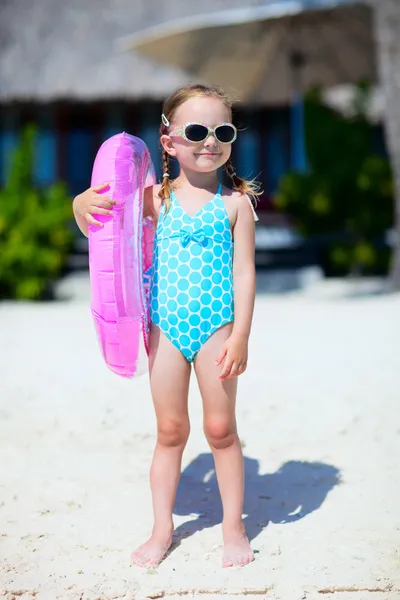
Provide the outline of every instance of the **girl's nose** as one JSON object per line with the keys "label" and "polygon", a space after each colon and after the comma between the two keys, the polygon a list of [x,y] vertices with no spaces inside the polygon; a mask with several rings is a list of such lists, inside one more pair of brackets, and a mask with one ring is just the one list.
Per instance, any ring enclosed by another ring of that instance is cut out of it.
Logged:
{"label": "girl's nose", "polygon": [[204,143],[205,146],[208,147],[213,147],[217,145],[217,140],[213,134],[210,134]]}

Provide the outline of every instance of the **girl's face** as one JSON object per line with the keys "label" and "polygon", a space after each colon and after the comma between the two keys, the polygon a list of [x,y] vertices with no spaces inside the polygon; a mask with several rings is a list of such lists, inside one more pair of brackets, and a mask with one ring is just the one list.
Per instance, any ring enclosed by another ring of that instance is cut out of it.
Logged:
{"label": "girl's face", "polygon": [[[161,137],[161,141],[166,151],[172,156],[176,157],[182,167],[198,172],[208,173],[216,170],[227,162],[231,153],[231,144],[221,144],[211,133],[206,140],[196,143],[186,141],[181,135],[165,135]],[[195,122],[204,124],[212,128],[223,123],[231,123],[231,112],[219,98],[213,97],[203,97],[199,96],[188,99],[177,109],[168,131],[173,133],[177,130],[183,129],[186,124]]]}

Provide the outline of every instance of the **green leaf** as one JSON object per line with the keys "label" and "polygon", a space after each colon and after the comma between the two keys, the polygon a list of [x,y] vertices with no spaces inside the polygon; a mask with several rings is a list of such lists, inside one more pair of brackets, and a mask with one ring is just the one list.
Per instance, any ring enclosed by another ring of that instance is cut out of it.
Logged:
{"label": "green leaf", "polygon": [[72,219],[71,200],[67,195],[65,183],[58,182],[46,188],[39,187],[34,184],[33,169],[34,148],[36,141],[36,128],[30,125],[23,130],[19,145],[12,156],[11,167],[8,179],[0,193],[0,297],[33,300],[41,297],[47,285],[59,276],[67,260],[72,244],[72,231],[70,225]]}

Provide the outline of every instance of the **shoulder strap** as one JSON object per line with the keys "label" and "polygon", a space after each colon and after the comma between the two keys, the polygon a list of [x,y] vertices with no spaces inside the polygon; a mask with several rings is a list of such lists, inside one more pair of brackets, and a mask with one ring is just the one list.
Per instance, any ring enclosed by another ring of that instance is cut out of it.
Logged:
{"label": "shoulder strap", "polygon": [[254,221],[258,221],[259,219],[256,213],[252,202],[248,194],[246,194],[246,197],[251,208],[253,214],[254,220]]}

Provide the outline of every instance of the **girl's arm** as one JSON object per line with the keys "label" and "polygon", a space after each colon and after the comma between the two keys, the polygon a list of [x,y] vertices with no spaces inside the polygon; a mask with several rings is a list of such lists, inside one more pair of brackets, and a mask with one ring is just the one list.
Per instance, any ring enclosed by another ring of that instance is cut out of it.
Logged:
{"label": "girl's arm", "polygon": [[242,194],[239,203],[237,217],[233,230],[234,242],[233,273],[234,299],[234,311],[235,315],[234,326],[232,334],[249,338],[254,308],[256,276],[255,271],[255,234],[254,215],[252,211],[247,198]]}
{"label": "girl's arm", "polygon": [[238,200],[237,216],[233,230],[234,243],[233,270],[234,304],[234,323],[232,332],[216,362],[217,366],[223,362],[220,378],[225,380],[233,378],[244,372],[247,366],[248,341],[250,333],[254,307],[256,278],[255,271],[255,235],[254,214],[251,208],[247,197],[241,194]]}

